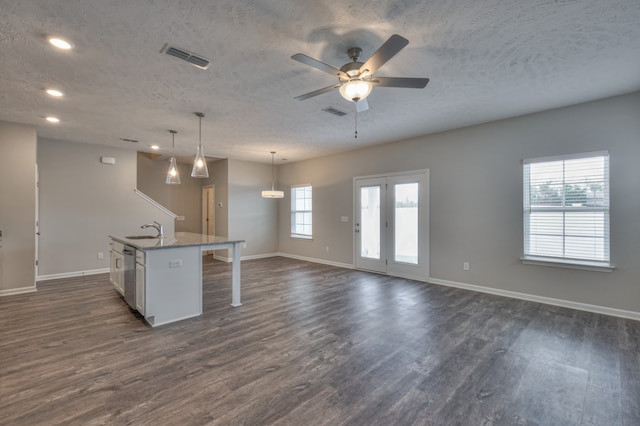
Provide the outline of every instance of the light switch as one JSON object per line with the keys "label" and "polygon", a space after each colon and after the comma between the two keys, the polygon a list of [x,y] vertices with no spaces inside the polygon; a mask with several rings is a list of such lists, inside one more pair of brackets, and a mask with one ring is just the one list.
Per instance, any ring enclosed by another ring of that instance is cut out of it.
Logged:
{"label": "light switch", "polygon": [[171,260],[170,263],[170,268],[182,267],[182,260],[180,259],[176,260]]}
{"label": "light switch", "polygon": [[341,217],[340,221],[343,222],[348,222],[349,220],[348,216],[341,216]]}

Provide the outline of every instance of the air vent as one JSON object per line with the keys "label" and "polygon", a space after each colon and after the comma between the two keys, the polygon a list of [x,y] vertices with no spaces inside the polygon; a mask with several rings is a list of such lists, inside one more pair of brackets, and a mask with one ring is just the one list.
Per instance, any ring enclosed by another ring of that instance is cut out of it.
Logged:
{"label": "air vent", "polygon": [[205,70],[210,66],[210,61],[198,55],[183,49],[178,48],[167,45],[164,46],[163,52],[169,55],[187,62],[193,65],[198,68]]}
{"label": "air vent", "polygon": [[121,141],[129,142],[134,143],[138,143],[139,141],[134,139],[124,138],[120,138]]}
{"label": "air vent", "polygon": [[335,115],[341,117],[347,115],[347,113],[332,107],[329,107],[322,109],[322,111]]}

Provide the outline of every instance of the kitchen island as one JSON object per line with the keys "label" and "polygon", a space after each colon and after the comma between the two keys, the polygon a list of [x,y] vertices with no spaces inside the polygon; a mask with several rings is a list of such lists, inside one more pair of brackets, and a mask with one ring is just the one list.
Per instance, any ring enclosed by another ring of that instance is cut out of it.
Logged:
{"label": "kitchen island", "polygon": [[[132,308],[137,310],[151,326],[157,326],[201,315],[202,311],[202,253],[209,250],[232,249],[232,306],[236,307],[241,305],[240,249],[244,240],[230,240],[224,237],[184,232],[177,232],[170,236],[159,237],[143,236],[124,236],[110,235],[112,242],[110,279],[114,286],[125,298]],[[134,264],[125,268],[126,262],[121,252],[130,254],[135,250]],[[136,288],[124,288],[128,285]]]}

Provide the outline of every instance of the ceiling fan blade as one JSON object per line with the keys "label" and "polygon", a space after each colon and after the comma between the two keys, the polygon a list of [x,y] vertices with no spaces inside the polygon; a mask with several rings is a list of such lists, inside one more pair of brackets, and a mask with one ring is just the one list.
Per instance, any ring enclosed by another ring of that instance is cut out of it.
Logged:
{"label": "ceiling fan blade", "polygon": [[371,82],[374,86],[381,87],[387,87],[410,88],[424,88],[428,84],[429,80],[428,78],[411,78],[389,77],[376,77],[371,80]]}
{"label": "ceiling fan blade", "polygon": [[324,88],[295,97],[294,99],[302,101],[328,92],[339,87],[340,87],[341,84],[336,84]]}
{"label": "ceiling fan blade", "polygon": [[369,108],[368,102],[366,98],[364,99],[362,99],[356,102],[356,108],[357,112],[363,112],[368,110]]}
{"label": "ceiling fan blade", "polygon": [[359,71],[361,77],[371,75],[378,69],[407,45],[408,45],[409,41],[403,37],[396,34],[394,34],[362,65]]}
{"label": "ceiling fan blade", "polygon": [[291,60],[292,59],[315,68],[319,70],[330,74],[338,77],[349,78],[346,73],[332,66],[301,53],[291,56]]}

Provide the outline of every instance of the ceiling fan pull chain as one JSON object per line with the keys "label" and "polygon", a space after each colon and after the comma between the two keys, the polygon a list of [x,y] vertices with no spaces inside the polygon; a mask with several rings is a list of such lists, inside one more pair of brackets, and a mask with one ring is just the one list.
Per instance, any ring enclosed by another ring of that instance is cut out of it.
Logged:
{"label": "ceiling fan pull chain", "polygon": [[357,139],[358,135],[358,113],[357,102],[354,102],[355,112],[355,132],[354,139]]}

